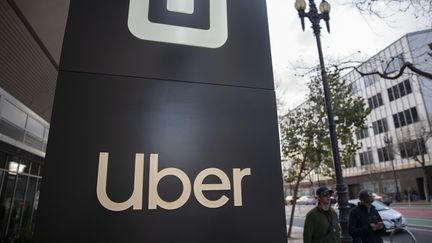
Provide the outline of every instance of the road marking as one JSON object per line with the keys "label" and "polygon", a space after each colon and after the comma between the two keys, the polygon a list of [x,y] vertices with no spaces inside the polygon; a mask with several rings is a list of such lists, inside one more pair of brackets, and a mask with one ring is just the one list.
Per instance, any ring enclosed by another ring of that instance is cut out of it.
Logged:
{"label": "road marking", "polygon": [[430,229],[417,228],[415,227],[410,227],[409,230],[412,231],[419,231],[428,232],[432,232],[432,228]]}

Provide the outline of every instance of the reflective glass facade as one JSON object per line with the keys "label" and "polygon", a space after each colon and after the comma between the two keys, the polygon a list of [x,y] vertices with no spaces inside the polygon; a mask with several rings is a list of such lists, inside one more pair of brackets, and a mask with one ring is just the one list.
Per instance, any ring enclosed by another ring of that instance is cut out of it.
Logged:
{"label": "reflective glass facade", "polygon": [[42,171],[41,160],[25,158],[26,156],[22,156],[11,154],[7,152],[0,151],[0,236],[3,242],[7,242],[12,238],[20,234],[23,228],[33,230],[38,205],[40,184],[42,179],[41,175]]}

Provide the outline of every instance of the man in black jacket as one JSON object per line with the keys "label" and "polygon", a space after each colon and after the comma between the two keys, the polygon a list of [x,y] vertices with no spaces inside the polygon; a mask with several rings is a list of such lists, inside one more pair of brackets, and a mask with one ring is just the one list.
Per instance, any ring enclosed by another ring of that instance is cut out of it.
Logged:
{"label": "man in black jacket", "polygon": [[353,242],[372,243],[383,243],[381,236],[385,231],[385,227],[383,222],[378,212],[372,204],[374,198],[371,192],[367,190],[361,190],[359,194],[359,199],[360,201],[357,207],[356,207],[351,211],[349,219],[349,232],[355,241]]}

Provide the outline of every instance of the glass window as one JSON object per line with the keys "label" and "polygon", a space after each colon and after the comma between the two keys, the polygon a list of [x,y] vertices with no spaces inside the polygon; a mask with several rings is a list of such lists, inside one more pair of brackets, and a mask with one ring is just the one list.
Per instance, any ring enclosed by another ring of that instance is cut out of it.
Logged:
{"label": "glass window", "polygon": [[41,139],[43,139],[44,133],[44,126],[40,123],[34,119],[29,116],[28,118],[27,125],[27,131],[31,132],[34,135]]}
{"label": "glass window", "polygon": [[408,79],[404,81],[406,92],[408,94],[412,92],[412,91],[409,79]]}
{"label": "glass window", "polygon": [[357,139],[359,140],[369,136],[368,129],[367,127],[366,129],[364,129],[358,133],[357,134]]}
{"label": "glass window", "polygon": [[13,197],[16,179],[17,179],[17,174],[5,173],[5,176],[1,190],[2,190],[0,196],[1,194],[0,201],[1,203],[0,208],[1,206],[0,213],[0,225],[1,235],[3,236],[7,234],[8,223],[12,213],[11,210],[13,206]]}
{"label": "glass window", "polygon": [[409,158],[415,156],[415,155],[426,154],[426,148],[423,139],[416,139],[418,140],[414,140],[406,142],[400,143],[399,146],[400,151],[402,159],[403,158]]}
{"label": "glass window", "polygon": [[383,131],[384,132],[388,131],[388,128],[386,119],[384,119],[386,118],[382,119],[382,123]]}
{"label": "glass window", "polygon": [[368,97],[368,101],[369,107],[373,109],[382,105],[383,105],[383,103],[381,93],[378,93],[378,94],[369,98]]}
{"label": "glass window", "polygon": [[0,169],[4,169],[6,165],[7,154],[3,152],[0,151]]}
{"label": "glass window", "polygon": [[413,122],[410,110],[406,110],[402,113],[405,113],[406,120],[407,124],[409,124],[413,123]]}
{"label": "glass window", "polygon": [[379,106],[378,101],[376,98],[377,97],[373,97],[373,106],[374,104],[373,108],[375,108]]}
{"label": "glass window", "polygon": [[419,120],[418,115],[416,109],[416,107],[412,107],[414,108],[408,109],[406,110],[393,115],[393,118],[395,125],[396,128],[411,124],[418,121]]}
{"label": "glass window", "polygon": [[393,117],[394,123],[396,128],[399,128],[400,126],[399,119],[397,114],[394,114]]}
{"label": "glass window", "polygon": [[398,113],[400,124],[400,126],[405,126],[406,124],[406,120],[404,116],[404,112],[399,112],[401,113]]}
{"label": "glass window", "polygon": [[383,118],[383,119],[373,122],[372,124],[374,132],[374,134],[378,134],[388,131],[388,128],[386,118]]}
{"label": "glass window", "polygon": [[418,120],[418,115],[416,109],[416,107],[412,107],[414,108],[411,108],[411,112],[412,116],[413,120],[412,118],[413,122],[417,122],[419,119]]}
{"label": "glass window", "polygon": [[361,165],[363,165],[372,164],[373,162],[373,158],[372,151],[366,151],[368,152],[359,153],[360,161]]}
{"label": "glass window", "polygon": [[388,89],[388,92],[389,100],[392,101],[399,98],[404,96],[412,92],[410,82],[408,79],[395,85],[391,88]]}
{"label": "glass window", "polygon": [[18,233],[20,228],[21,228],[21,221],[23,212],[23,208],[25,195],[28,177],[29,176],[25,176],[17,175],[18,177],[16,185],[16,189],[14,194],[13,201],[11,208],[10,216],[9,227],[8,233]]}
{"label": "glass window", "polygon": [[10,101],[5,100],[4,105],[3,103],[2,117],[19,127],[24,128],[25,128],[27,114],[22,111],[19,109],[14,105],[9,102]]}
{"label": "glass window", "polygon": [[39,164],[35,162],[34,161],[31,165],[31,167],[30,174],[34,175],[38,175],[39,168]]}
{"label": "glass window", "polygon": [[377,96],[379,106],[383,105],[383,101],[382,98],[381,93],[378,93]]}
{"label": "glass window", "polygon": [[404,86],[404,82],[403,84],[402,82],[398,84],[399,92],[401,97],[405,96],[406,94]]}
{"label": "glass window", "polygon": [[393,90],[394,89],[391,88],[387,89],[387,92],[389,96],[389,100],[392,101],[394,100],[393,91]]}
{"label": "glass window", "polygon": [[[384,180],[382,181],[383,187],[383,192],[386,193],[392,193],[396,192],[395,181],[393,180]],[[400,189],[400,183],[398,179],[397,182]],[[378,202],[382,204],[379,205],[384,205],[383,207],[387,207],[386,206],[380,202]],[[376,205],[374,204],[373,204],[374,206]],[[374,203],[376,202],[375,200]]]}
{"label": "glass window", "polygon": [[28,177],[28,184],[25,196],[22,207],[22,214],[21,218],[20,227],[29,226],[31,226],[32,222],[31,221],[34,203],[35,192],[36,188],[37,178],[34,178]]}
{"label": "glass window", "polygon": [[17,157],[12,157],[12,159],[8,162],[7,169],[11,174],[24,173],[28,173],[29,169],[29,164],[27,161],[21,160]]}
{"label": "glass window", "polygon": [[390,88],[386,91],[388,91],[389,100],[391,101],[395,100],[394,99],[392,88]]}
{"label": "glass window", "polygon": [[396,99],[400,98],[400,95],[399,90],[397,86],[397,85],[392,87],[395,98]]}
{"label": "glass window", "polygon": [[379,148],[377,151],[380,163],[381,162],[387,161],[391,160],[394,160],[394,156],[392,150],[387,148],[388,147],[382,147],[384,148]]}

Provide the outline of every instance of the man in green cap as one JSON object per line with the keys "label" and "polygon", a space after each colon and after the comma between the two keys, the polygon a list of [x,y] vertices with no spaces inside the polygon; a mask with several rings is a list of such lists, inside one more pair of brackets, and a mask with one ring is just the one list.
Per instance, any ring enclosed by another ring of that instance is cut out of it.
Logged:
{"label": "man in green cap", "polygon": [[317,189],[316,194],[318,205],[307,213],[304,226],[303,238],[305,243],[340,243],[340,229],[336,212],[330,207],[331,202],[330,197],[333,193],[333,191],[324,186]]}

